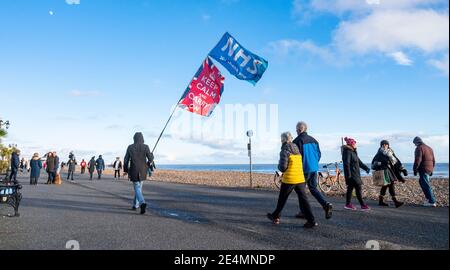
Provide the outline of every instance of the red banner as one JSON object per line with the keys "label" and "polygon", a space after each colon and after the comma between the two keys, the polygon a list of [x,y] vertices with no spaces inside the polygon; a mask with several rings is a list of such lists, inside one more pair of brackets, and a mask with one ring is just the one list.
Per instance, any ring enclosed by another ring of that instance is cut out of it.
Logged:
{"label": "red banner", "polygon": [[191,112],[204,116],[210,116],[216,106],[219,104],[223,89],[224,78],[221,74],[219,70],[208,57],[207,57],[189,85],[179,103],[178,106]]}

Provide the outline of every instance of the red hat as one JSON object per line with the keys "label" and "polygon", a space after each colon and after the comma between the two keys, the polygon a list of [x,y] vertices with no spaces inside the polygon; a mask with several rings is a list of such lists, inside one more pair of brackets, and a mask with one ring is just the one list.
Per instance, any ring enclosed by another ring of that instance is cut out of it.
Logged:
{"label": "red hat", "polygon": [[356,144],[356,140],[352,139],[354,138],[345,137],[344,139],[347,144],[348,145],[352,146],[352,145]]}

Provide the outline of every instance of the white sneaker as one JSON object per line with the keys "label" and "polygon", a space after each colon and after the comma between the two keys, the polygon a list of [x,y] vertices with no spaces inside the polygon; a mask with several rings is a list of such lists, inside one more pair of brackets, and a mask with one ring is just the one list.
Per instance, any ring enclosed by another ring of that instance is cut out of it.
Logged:
{"label": "white sneaker", "polygon": [[425,207],[437,207],[437,204],[436,203],[432,203],[426,202],[422,205]]}

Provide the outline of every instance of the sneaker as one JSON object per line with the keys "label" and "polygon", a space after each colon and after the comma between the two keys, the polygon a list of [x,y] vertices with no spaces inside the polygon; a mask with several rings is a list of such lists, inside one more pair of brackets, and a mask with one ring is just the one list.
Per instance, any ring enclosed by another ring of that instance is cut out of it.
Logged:
{"label": "sneaker", "polygon": [[344,206],[344,209],[349,210],[357,210],[357,209],[354,205],[350,203],[350,204]]}
{"label": "sneaker", "polygon": [[304,214],[300,212],[296,215],[295,216],[296,218],[301,219],[305,219],[306,218]]}
{"label": "sneaker", "polygon": [[272,221],[272,223],[276,225],[280,224],[280,219],[278,218],[274,218],[274,216],[270,213],[268,213],[267,216],[268,219]]}
{"label": "sneaker", "polygon": [[141,216],[143,214],[145,214],[147,205],[148,204],[144,203],[140,205],[140,212]]}
{"label": "sneaker", "polygon": [[367,205],[362,205],[361,208],[362,211],[369,211],[370,209],[371,208]]}
{"label": "sneaker", "polygon": [[303,227],[309,229],[313,228],[319,225],[317,224],[319,223],[313,222],[311,222],[307,221],[309,222],[305,223]]}
{"label": "sneaker", "polygon": [[425,207],[437,207],[437,204],[436,203],[432,203],[426,202],[422,205]]}
{"label": "sneaker", "polygon": [[332,204],[330,203],[326,203],[328,204],[324,207],[325,213],[325,215],[326,219],[331,219],[332,215]]}

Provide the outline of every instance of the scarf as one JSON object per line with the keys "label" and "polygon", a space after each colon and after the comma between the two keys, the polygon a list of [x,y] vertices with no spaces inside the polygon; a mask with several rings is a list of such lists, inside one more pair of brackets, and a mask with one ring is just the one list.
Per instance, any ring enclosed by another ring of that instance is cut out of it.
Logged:
{"label": "scarf", "polygon": [[394,165],[398,162],[398,161],[395,156],[393,150],[390,148],[386,149],[382,148],[380,148],[381,153],[389,158],[389,159],[393,166]]}

